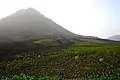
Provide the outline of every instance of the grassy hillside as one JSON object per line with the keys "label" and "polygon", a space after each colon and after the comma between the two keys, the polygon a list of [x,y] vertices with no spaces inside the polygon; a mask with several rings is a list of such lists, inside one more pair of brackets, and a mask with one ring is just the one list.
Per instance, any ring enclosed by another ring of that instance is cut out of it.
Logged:
{"label": "grassy hillside", "polygon": [[[23,52],[20,54],[16,54],[14,59],[0,61],[0,70],[1,78],[5,77],[10,79],[7,80],[28,80],[26,79],[14,79],[12,78],[16,77],[15,75],[20,78],[23,78],[23,76],[21,77],[20,74],[24,74],[24,77],[29,77],[29,76],[34,79],[31,80],[50,80],[49,78],[53,78],[57,80],[66,80],[70,79],[71,80],[75,79],[80,80],[119,80],[120,78],[120,43],[99,43],[91,42],[77,41],[73,44],[68,46],[68,47],[56,49],[51,49],[41,52],[43,51],[37,52]],[[46,40],[42,41],[38,41],[35,43],[39,43],[44,42],[46,41],[48,42],[51,40]],[[44,79],[41,79],[45,76],[45,77],[48,77]],[[42,76],[44,76],[43,77],[39,77]]]}

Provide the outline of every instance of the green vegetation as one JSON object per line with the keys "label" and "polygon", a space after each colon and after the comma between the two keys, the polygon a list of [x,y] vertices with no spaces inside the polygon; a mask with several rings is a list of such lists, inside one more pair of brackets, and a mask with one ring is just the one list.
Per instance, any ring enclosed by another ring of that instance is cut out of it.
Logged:
{"label": "green vegetation", "polygon": [[68,56],[74,55],[72,56],[77,55],[81,55],[82,54],[87,55],[100,54],[104,53],[102,54],[105,55],[113,53],[120,53],[120,43],[98,43],[84,42],[76,42],[76,43],[71,46],[70,46],[66,49],[61,49],[54,52],[52,51],[51,50],[50,54],[54,54],[63,55],[61,56],[66,55],[70,55]]}
{"label": "green vegetation", "polygon": [[[30,52],[25,52],[18,55],[19,54],[14,55],[21,58],[17,59],[15,59],[0,61],[0,72],[1,76],[9,76],[7,77],[21,74],[22,73],[26,75],[25,77],[29,77],[31,74],[31,79],[34,75],[34,78],[38,76],[46,76],[46,77],[42,77],[44,78],[48,78],[49,79],[43,79],[44,80],[54,80],[53,77],[48,77],[47,76],[56,76],[56,75],[63,80],[75,80],[73,79],[82,80],[119,80],[120,78],[120,43],[102,43],[84,42],[75,42],[74,44],[66,48],[59,49],[55,50],[47,50],[44,52],[36,52],[38,53]],[[41,77],[38,77],[38,79],[32,79],[35,80],[42,80]],[[12,79],[13,78],[9,79],[12,80]],[[57,77],[56,80],[58,79],[59,80]],[[21,79],[24,80],[26,79]],[[16,76],[18,77],[20,76]],[[52,78],[50,79],[49,78]]]}
{"label": "green vegetation", "polygon": [[5,76],[3,77],[2,75],[1,80],[58,80],[60,78],[56,77],[44,76],[32,76],[21,74],[19,75],[12,76],[6,77]]}

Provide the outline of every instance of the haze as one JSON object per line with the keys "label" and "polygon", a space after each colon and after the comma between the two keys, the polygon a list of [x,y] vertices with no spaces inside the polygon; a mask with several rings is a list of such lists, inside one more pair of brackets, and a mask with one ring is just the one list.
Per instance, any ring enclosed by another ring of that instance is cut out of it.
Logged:
{"label": "haze", "polygon": [[119,35],[120,33],[120,22],[119,24],[120,18],[120,1],[118,0],[4,0],[0,1],[0,18],[3,18],[21,9],[31,8],[35,8],[37,10],[42,14],[51,19],[55,22],[59,24],[63,27],[77,34],[89,36],[96,36],[102,38],[106,38],[113,35]]}

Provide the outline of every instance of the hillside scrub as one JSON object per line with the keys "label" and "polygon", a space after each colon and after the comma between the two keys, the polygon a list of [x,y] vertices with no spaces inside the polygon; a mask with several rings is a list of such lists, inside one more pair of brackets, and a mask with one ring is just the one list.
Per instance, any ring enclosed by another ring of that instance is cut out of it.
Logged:
{"label": "hillside scrub", "polygon": [[119,79],[120,69],[120,44],[113,43],[107,44],[109,43],[91,43],[87,44],[78,42],[66,48],[59,49],[55,50],[49,50],[45,52],[24,52],[20,54],[21,58],[19,59],[15,59],[4,61],[0,61],[0,74],[3,76],[11,76],[18,75],[22,73],[26,75],[37,76],[46,76],[44,75],[51,76],[56,76],[56,75],[63,80],[66,79],[76,79],[80,80],[83,78],[84,78],[83,80],[109,80],[117,80]]}

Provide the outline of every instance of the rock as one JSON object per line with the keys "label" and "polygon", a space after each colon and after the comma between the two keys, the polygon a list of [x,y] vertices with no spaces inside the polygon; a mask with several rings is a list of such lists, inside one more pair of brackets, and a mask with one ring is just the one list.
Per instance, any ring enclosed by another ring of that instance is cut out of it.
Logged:
{"label": "rock", "polygon": [[80,56],[75,56],[75,59],[78,59],[79,57]]}
{"label": "rock", "polygon": [[99,60],[100,62],[104,61],[104,58],[100,58]]}
{"label": "rock", "polygon": [[38,55],[39,58],[42,56]]}

